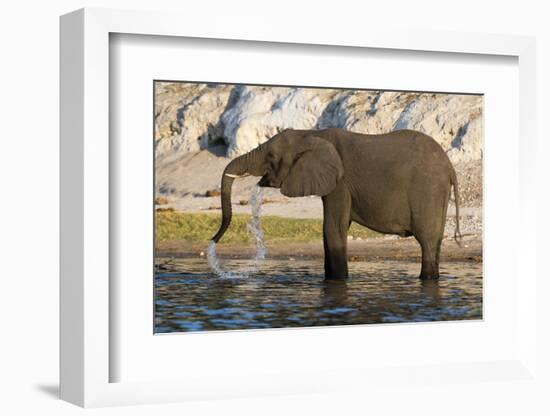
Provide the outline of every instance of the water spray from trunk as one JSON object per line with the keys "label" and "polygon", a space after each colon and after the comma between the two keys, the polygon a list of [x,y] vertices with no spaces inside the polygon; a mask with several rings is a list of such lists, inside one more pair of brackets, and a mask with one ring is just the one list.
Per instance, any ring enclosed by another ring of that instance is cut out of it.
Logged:
{"label": "water spray from trunk", "polygon": [[254,238],[256,249],[256,254],[254,258],[257,267],[258,265],[258,261],[265,259],[266,253],[266,249],[264,241],[264,235],[261,229],[260,217],[261,215],[262,187],[256,186],[252,189],[249,200],[252,211],[252,215],[247,227]]}
{"label": "water spray from trunk", "polygon": [[254,240],[256,251],[251,263],[250,267],[243,271],[239,272],[234,272],[224,271],[216,252],[216,243],[213,239],[209,245],[207,251],[207,257],[210,268],[216,275],[222,278],[248,278],[251,274],[255,274],[259,269],[260,261],[265,259],[267,253],[264,241],[264,236],[262,231],[260,218],[261,214],[262,188],[256,185],[250,193],[249,202],[252,212],[252,216],[246,227],[252,235]]}

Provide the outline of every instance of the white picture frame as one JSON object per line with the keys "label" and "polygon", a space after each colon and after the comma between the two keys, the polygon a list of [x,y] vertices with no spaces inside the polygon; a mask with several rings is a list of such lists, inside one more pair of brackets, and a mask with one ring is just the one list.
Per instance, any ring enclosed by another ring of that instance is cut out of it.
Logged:
{"label": "white picture frame", "polygon": [[[220,20],[207,28],[199,21],[188,20],[175,13],[125,11],[101,9],[82,9],[61,17],[61,285],[60,393],[62,399],[81,406],[102,406],[128,404],[169,402],[211,398],[247,397],[257,395],[310,393],[353,389],[358,392],[403,376],[399,369],[385,368],[330,369],[330,376],[321,381],[316,374],[277,374],[262,382],[254,380],[228,387],[204,378],[192,378],[175,381],[135,382],[111,382],[109,369],[116,357],[109,348],[110,290],[109,276],[111,264],[109,249],[109,198],[111,161],[109,155],[109,35],[113,33],[271,42],[286,44],[331,45],[335,47],[376,48],[445,53],[503,55],[517,58],[519,67],[519,108],[520,220],[518,235],[517,258],[523,274],[517,296],[518,343],[515,354],[504,360],[456,364],[452,361],[406,369],[417,383],[434,383],[444,371],[462,382],[478,383],[487,379],[537,383],[536,338],[536,245],[535,225],[536,199],[533,181],[536,155],[535,109],[535,42],[533,38],[503,35],[422,32],[390,27],[351,28],[330,33],[314,26],[305,32],[296,27],[288,27],[283,33],[270,24],[256,25],[239,22],[239,32],[234,31],[236,22]],[[485,377],[476,377],[481,371]]]}

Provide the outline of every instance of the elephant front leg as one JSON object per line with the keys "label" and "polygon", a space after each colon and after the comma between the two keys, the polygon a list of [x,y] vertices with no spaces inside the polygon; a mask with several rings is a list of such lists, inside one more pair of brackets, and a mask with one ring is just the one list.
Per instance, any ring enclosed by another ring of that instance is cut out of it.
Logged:
{"label": "elephant front leg", "polygon": [[323,197],[324,222],[323,223],[323,236],[325,260],[325,279],[329,280],[344,279],[348,279],[347,248],[347,233],[350,225],[351,197],[346,187],[341,182],[333,192]]}

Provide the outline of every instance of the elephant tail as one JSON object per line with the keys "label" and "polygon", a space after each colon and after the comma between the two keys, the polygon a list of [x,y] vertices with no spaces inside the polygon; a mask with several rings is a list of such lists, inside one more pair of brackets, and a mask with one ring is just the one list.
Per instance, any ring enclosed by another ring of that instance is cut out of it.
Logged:
{"label": "elephant tail", "polygon": [[461,240],[462,242],[462,235],[460,231],[459,216],[459,196],[458,183],[456,173],[452,168],[452,175],[451,179],[454,191],[455,208],[456,224],[454,235],[454,239],[456,243],[459,247],[462,247]]}

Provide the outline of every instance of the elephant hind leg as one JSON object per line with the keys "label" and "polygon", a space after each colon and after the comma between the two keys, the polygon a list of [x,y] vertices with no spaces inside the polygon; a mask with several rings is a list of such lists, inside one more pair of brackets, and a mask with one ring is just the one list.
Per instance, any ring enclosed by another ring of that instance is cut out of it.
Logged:
{"label": "elephant hind leg", "polygon": [[422,252],[422,263],[421,272],[419,277],[424,280],[439,279],[439,269],[441,245],[443,240],[445,220],[446,218],[447,199],[445,199],[441,205],[443,206],[438,210],[435,208],[432,209],[432,216],[426,218],[426,216],[422,217],[422,221],[417,218],[416,224],[416,228],[413,233],[416,239],[420,244]]}
{"label": "elephant hind leg", "polygon": [[421,247],[422,255],[422,261],[421,272],[419,277],[424,280],[439,279],[439,273],[440,253],[443,237],[446,212],[445,206],[439,215],[435,216],[429,221],[425,221],[414,234]]}
{"label": "elephant hind leg", "polygon": [[439,279],[439,254],[442,241],[442,237],[436,238],[427,238],[417,237],[421,247],[422,253],[422,264],[421,268],[420,279],[425,280]]}
{"label": "elephant hind leg", "polygon": [[[439,271],[440,251],[443,238],[446,219],[447,208],[450,194],[450,186],[445,182],[438,183],[425,183],[427,192],[415,199],[411,207],[413,211],[412,220],[412,231],[414,236],[421,246],[422,254],[422,263],[420,279],[427,280],[439,278]],[[430,181],[434,182],[433,176]]]}

